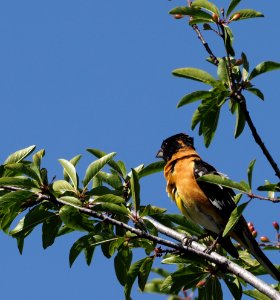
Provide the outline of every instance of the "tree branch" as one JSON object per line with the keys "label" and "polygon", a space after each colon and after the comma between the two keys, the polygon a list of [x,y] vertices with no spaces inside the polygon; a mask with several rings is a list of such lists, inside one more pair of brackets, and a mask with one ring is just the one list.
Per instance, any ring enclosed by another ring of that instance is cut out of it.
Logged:
{"label": "tree branch", "polygon": [[[249,272],[233,262],[215,252],[208,254],[205,253],[206,247],[194,241],[189,241],[188,246],[181,246],[185,249],[192,250],[190,251],[197,250],[193,253],[199,253],[198,255],[210,261],[211,261],[225,269],[231,273],[245,280],[245,281],[253,286],[261,292],[272,299],[280,299],[280,293],[264,282],[258,278],[253,275]],[[165,235],[183,243],[185,239],[185,235],[177,232],[165,226],[160,223],[149,217],[144,218],[148,220],[156,227],[158,231]]]}
{"label": "tree branch", "polygon": [[275,174],[280,180],[280,171],[277,164],[268,150],[257,131],[251,118],[245,101],[241,101],[240,104],[240,106],[243,112],[247,123],[250,129],[252,134],[255,141],[259,146],[275,172]]}
{"label": "tree branch", "polygon": [[[269,163],[275,172],[275,174],[280,180],[280,169],[265,145],[257,131],[251,118],[248,110],[246,104],[245,99],[239,99],[244,97],[241,97],[241,91],[236,91],[236,88],[234,88],[234,82],[232,82],[232,76],[230,76],[231,78],[231,87],[233,96],[235,100],[237,100],[244,114],[246,122],[248,125],[251,132],[256,143],[261,149],[263,153],[267,159]],[[214,54],[211,49],[209,45],[205,40],[202,35],[197,25],[192,25],[192,27],[196,33],[199,39],[202,43],[207,52],[210,56],[210,57],[216,66],[219,62]],[[229,63],[229,56],[227,52],[228,61]],[[223,28],[222,26],[221,24],[221,28]]]}
{"label": "tree branch", "polygon": [[267,197],[262,196],[250,193],[246,193],[250,198],[254,198],[262,200],[266,200],[271,202],[274,203],[279,203],[280,201],[280,199],[279,198],[275,198]]}
{"label": "tree branch", "polygon": [[[163,225],[160,223],[149,217],[143,217],[153,224],[159,232],[180,242],[180,244],[158,237],[109,217],[104,214],[98,213],[90,209],[71,204],[68,203],[59,199],[56,199],[58,203],[71,206],[77,208],[81,212],[94,217],[108,222],[111,224],[118,226],[136,234],[136,235],[177,250],[183,253],[192,253],[204,258],[209,261],[213,262],[222,268],[244,280],[248,283],[267,296],[274,300],[280,300],[280,293],[264,282],[249,272],[233,262],[215,252],[209,254],[205,252],[207,248],[200,244],[187,238],[184,234],[179,233],[172,229]],[[187,243],[189,246],[182,246]]]}
{"label": "tree branch", "polygon": [[205,49],[208,53],[209,54],[211,59],[216,66],[220,63],[219,62],[217,58],[212,51],[208,44],[203,37],[201,33],[201,32],[196,24],[195,24],[193,25],[192,26],[192,27],[197,34],[197,35],[199,39],[202,43]]}
{"label": "tree branch", "polygon": [[[205,251],[208,249],[204,246],[188,238],[184,235],[168,227],[167,227],[150,217],[145,217],[142,219],[148,220],[161,233],[179,242],[177,243],[151,234],[145,231],[136,228],[110,217],[106,214],[97,212],[89,208],[79,206],[54,197],[51,195],[46,195],[41,193],[37,193],[38,198],[40,201],[47,200],[59,205],[67,205],[76,208],[80,212],[92,217],[122,228],[135,234],[139,237],[141,237],[176,250],[182,253],[188,254],[191,253],[203,258],[216,264],[223,270],[225,270],[235,275],[244,280],[248,283],[267,296],[274,300],[280,300],[280,293],[264,282],[252,274],[233,262],[215,252],[209,254]],[[0,188],[12,191],[24,190],[21,187],[3,186]],[[39,204],[37,200],[34,204],[35,205]]]}
{"label": "tree branch", "polygon": [[[224,257],[220,255],[215,252],[209,254],[205,252],[206,248],[202,245],[196,242],[186,238],[184,234],[179,233],[172,229],[165,226],[160,223],[149,217],[144,218],[153,224],[159,232],[180,242],[180,244],[175,243],[171,241],[152,235],[146,232],[128,225],[112,218],[111,218],[104,214],[98,213],[90,209],[71,204],[68,203],[59,199],[56,199],[58,203],[62,204],[69,205],[76,208],[81,212],[94,217],[108,222],[111,224],[118,226],[138,235],[136,236],[142,237],[155,242],[162,245],[178,250],[183,253],[192,253],[204,258],[209,261],[213,262],[222,268],[239,277],[243,279],[264,294],[272,299],[276,300],[280,300],[280,293],[264,282],[236,264]],[[187,242],[188,246],[182,246]]]}

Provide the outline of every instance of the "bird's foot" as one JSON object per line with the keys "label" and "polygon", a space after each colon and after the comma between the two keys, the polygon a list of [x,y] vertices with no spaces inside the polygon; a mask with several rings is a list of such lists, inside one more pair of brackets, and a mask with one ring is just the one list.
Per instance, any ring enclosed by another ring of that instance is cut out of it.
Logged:
{"label": "bird's foot", "polygon": [[206,248],[204,252],[208,254],[209,254],[215,250],[216,248],[216,246],[219,241],[220,236],[218,236],[213,242],[211,245]]}
{"label": "bird's foot", "polygon": [[198,242],[206,237],[210,236],[209,235],[208,233],[198,236],[196,236],[194,235],[190,237],[185,235],[182,239],[182,245],[187,247],[191,245],[193,241]]}

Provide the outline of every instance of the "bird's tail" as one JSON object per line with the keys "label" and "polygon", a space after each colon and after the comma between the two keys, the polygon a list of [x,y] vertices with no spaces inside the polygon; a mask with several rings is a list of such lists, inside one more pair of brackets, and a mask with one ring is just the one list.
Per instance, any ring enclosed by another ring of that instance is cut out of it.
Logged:
{"label": "bird's tail", "polygon": [[244,218],[242,216],[238,223],[234,229],[233,236],[231,236],[235,239],[254,256],[259,263],[267,270],[272,277],[278,281],[280,281],[280,272],[272,263],[263,252],[249,230],[246,222]]}

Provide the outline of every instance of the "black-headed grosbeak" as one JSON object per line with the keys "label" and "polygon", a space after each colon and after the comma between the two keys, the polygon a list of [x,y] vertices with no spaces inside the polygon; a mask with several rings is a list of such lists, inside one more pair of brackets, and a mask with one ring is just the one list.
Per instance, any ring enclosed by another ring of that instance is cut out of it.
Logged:
{"label": "black-headed grosbeak", "polygon": [[215,238],[227,252],[235,258],[239,257],[238,252],[232,243],[230,237],[234,238],[240,245],[248,250],[267,270],[276,280],[280,281],[280,273],[265,255],[250,232],[244,217],[241,217],[229,236],[222,237],[223,231],[232,212],[236,206],[233,200],[235,194],[232,189],[217,185],[201,181],[197,181],[198,178],[208,173],[220,175],[215,168],[203,161],[195,150],[193,143],[193,139],[186,134],[180,133],[164,140],[157,155],[158,158],[163,158],[166,162],[164,173],[167,183],[166,189],[168,194],[176,203],[181,212],[188,218],[205,228],[208,233]]}

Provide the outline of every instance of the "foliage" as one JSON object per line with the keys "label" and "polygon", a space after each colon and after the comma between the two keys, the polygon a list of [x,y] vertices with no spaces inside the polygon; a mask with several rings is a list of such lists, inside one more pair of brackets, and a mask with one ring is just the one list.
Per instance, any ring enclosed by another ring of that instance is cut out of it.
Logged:
{"label": "foliage", "polygon": [[[95,149],[87,149],[96,158],[87,168],[82,178],[78,175],[76,167],[81,158],[80,154],[69,160],[59,159],[62,169],[62,178],[49,181],[47,170],[41,166],[45,150],[35,152],[35,145],[12,153],[0,167],[0,228],[6,233],[16,239],[19,252],[23,253],[25,238],[39,225],[42,229],[42,245],[44,250],[54,244],[57,238],[75,231],[81,231],[81,237],[72,245],[69,255],[70,267],[83,251],[87,265],[91,265],[96,247],[101,247],[103,256],[114,259],[116,278],[124,288],[125,299],[131,299],[131,289],[137,280],[140,291],[169,295],[171,299],[180,299],[180,295],[187,298],[189,291],[193,292],[197,289],[198,299],[208,299],[210,294],[212,299],[222,299],[223,293],[221,282],[225,283],[235,299],[241,299],[243,293],[257,299],[264,299],[263,295],[257,290],[243,290],[247,283],[234,274],[226,273],[218,266],[196,254],[181,252],[175,248],[169,247],[159,238],[158,229],[151,221],[151,217],[175,231],[191,236],[201,236],[204,230],[181,215],[170,215],[162,208],[151,205],[145,206],[141,205],[141,179],[163,170],[164,162],[155,162],[147,166],[141,165],[128,170],[124,162],[116,159],[116,152],[108,153]],[[259,75],[280,68],[280,63],[265,60],[250,71],[248,58],[243,52],[240,58],[236,58],[233,43],[233,33],[230,27],[231,23],[264,16],[253,9],[235,9],[241,1],[232,0],[227,9],[219,10],[216,5],[206,0],[194,0],[191,6],[177,7],[171,10],[170,14],[189,18],[189,25],[195,30],[202,42],[204,41],[197,24],[201,24],[206,31],[215,33],[221,39],[225,52],[224,57],[215,57],[208,45],[203,44],[209,55],[208,61],[217,67],[217,78],[198,68],[181,68],[173,71],[173,75],[204,83],[210,86],[209,90],[199,90],[186,95],[178,102],[178,107],[197,101],[201,101],[193,116],[192,129],[199,125],[199,134],[204,136],[205,145],[209,146],[215,134],[222,106],[228,103],[232,114],[236,115],[236,125],[234,134],[236,138],[242,133],[246,123],[250,126],[250,120],[247,115],[246,100],[242,92],[247,91],[264,100],[264,94],[252,84],[252,80]],[[267,182],[257,189],[268,192],[268,197],[253,195],[252,190],[252,177],[255,161],[251,161],[247,171],[247,181],[236,182],[225,177],[212,174],[201,177],[200,180],[228,187],[247,195],[252,199],[257,198],[278,202],[280,198],[275,198],[275,193],[279,191],[279,184]],[[241,259],[235,261],[254,275],[265,274],[258,262],[250,257],[247,252],[240,250]],[[250,200],[239,205],[241,193],[235,198],[237,206],[230,218],[223,234],[227,235],[237,222]],[[160,259],[163,265],[176,265],[176,270],[172,273],[163,268],[154,267],[154,262]],[[145,254],[143,258],[135,260],[135,249],[143,249]],[[279,242],[265,246],[270,250],[279,250]],[[206,247],[213,242],[208,238],[201,241]],[[158,276],[149,280],[150,272]],[[220,249],[221,255],[228,255]]]}

